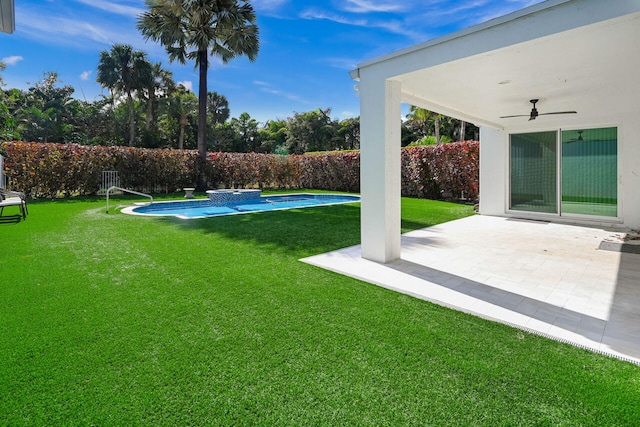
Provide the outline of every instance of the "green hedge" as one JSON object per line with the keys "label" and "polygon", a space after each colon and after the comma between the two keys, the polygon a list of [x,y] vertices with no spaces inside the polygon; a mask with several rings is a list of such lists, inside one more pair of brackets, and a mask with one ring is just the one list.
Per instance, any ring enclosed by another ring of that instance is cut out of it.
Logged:
{"label": "green hedge", "polygon": [[464,141],[460,142],[435,145],[409,147],[402,150],[402,195],[432,199],[449,199],[456,200],[463,197],[467,199],[474,200],[478,198],[479,186],[479,141]]}
{"label": "green hedge", "polygon": [[335,152],[337,153],[313,154],[307,154],[296,157],[296,162],[299,166],[300,172],[299,181],[301,188],[309,188],[327,190],[354,192],[360,192],[360,152]]}
{"label": "green hedge", "polygon": [[[121,186],[132,190],[150,192],[171,192],[186,187],[193,187],[197,181],[199,164],[196,151],[121,147],[83,146],[72,144],[50,144],[18,142],[0,143],[0,150],[5,156],[5,169],[12,188],[21,190],[33,197],[59,197],[96,194],[100,188],[103,171],[114,170],[119,172]],[[360,152],[335,152],[287,156],[270,154],[214,152],[208,154],[204,173],[210,188],[307,188],[339,191],[360,192]],[[467,197],[474,200],[478,194],[478,141],[466,141],[458,143],[413,147],[402,149],[402,195],[435,199]]]}
{"label": "green hedge", "polygon": [[5,168],[11,187],[27,193],[31,197],[58,197],[95,194],[99,191],[102,178],[102,171],[114,170],[119,172],[121,186],[134,190],[159,191],[170,191],[187,186],[192,186],[196,176],[196,153],[174,150],[133,148],[116,146],[84,146],[73,144],[31,143],[14,142],[1,143],[0,147],[5,156]]}

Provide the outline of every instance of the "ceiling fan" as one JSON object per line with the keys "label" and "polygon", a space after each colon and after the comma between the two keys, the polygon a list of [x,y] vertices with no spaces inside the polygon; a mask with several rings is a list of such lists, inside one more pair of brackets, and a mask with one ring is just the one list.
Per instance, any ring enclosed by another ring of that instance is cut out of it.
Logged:
{"label": "ceiling fan", "polygon": [[533,105],[531,112],[527,115],[516,115],[502,116],[499,118],[504,118],[525,117],[529,117],[529,121],[534,120],[540,115],[547,115],[570,114],[577,114],[577,111],[564,111],[544,113],[539,113],[536,107],[536,103],[540,100],[538,99],[531,99],[530,101]]}

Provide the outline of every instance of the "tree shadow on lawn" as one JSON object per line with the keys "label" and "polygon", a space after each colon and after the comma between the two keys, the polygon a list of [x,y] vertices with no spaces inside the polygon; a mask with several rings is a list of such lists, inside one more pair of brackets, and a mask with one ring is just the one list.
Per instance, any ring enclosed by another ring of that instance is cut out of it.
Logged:
{"label": "tree shadow on lawn", "polygon": [[[212,233],[232,239],[249,241],[272,248],[276,247],[301,257],[309,256],[360,244],[360,204],[343,204],[339,205],[224,216],[199,219],[181,219],[173,217],[160,217],[156,219],[165,224],[170,224],[186,230],[199,230],[205,233]],[[438,221],[426,215],[418,218],[403,219],[401,225],[403,232],[434,226]]]}
{"label": "tree shadow on lawn", "polygon": [[173,217],[164,217],[156,218],[159,222],[176,226],[185,230],[199,230],[206,234],[213,233],[230,239],[250,241],[258,245],[282,250],[298,257],[303,257],[360,244],[360,205],[344,204],[340,205],[234,215],[197,219],[181,219]]}

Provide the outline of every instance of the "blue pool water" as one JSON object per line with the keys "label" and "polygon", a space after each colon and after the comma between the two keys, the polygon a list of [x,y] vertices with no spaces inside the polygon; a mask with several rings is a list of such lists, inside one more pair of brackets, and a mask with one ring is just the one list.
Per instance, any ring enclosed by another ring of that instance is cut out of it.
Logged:
{"label": "blue pool water", "polygon": [[203,199],[184,201],[156,202],[123,209],[123,213],[148,216],[173,216],[186,219],[193,218],[200,218],[257,212],[289,209],[359,202],[360,196],[332,194],[289,194],[285,195],[278,195],[262,196],[258,198],[233,202],[228,202],[221,204],[213,203],[208,199]]}

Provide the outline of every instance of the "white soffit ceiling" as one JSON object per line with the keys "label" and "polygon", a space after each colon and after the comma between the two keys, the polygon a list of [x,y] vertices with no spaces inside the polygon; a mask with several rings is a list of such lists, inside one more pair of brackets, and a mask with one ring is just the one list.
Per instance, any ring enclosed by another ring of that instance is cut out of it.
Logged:
{"label": "white soffit ceiling", "polygon": [[539,98],[538,112],[575,110],[579,114],[538,117],[536,125],[560,123],[564,126],[612,121],[621,113],[638,110],[640,103],[640,78],[637,72],[640,68],[640,50],[637,45],[640,38],[640,13],[637,13],[560,33],[424,69],[393,78],[402,82],[403,101],[472,122],[504,128],[523,125],[528,118],[500,119],[504,115],[528,114],[531,109],[530,99]]}

